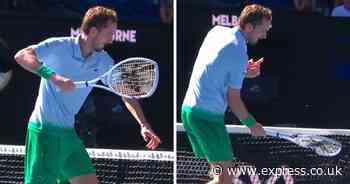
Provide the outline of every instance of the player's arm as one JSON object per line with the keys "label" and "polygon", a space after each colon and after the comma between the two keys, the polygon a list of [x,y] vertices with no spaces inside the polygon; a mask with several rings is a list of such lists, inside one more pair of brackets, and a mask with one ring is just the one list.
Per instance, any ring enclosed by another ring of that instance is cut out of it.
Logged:
{"label": "player's arm", "polygon": [[264,129],[263,128],[261,124],[257,122],[256,121],[252,115],[248,113],[247,109],[244,103],[241,98],[240,91],[239,89],[228,88],[228,97],[229,105],[232,111],[240,121],[244,124],[249,128],[250,128],[252,135],[257,136],[261,136],[265,135]]}
{"label": "player's arm", "polygon": [[32,48],[28,47],[18,51],[15,55],[15,59],[18,64],[28,71],[29,71],[36,74],[41,64],[40,63],[37,58],[35,54],[35,52]]}
{"label": "player's arm", "polygon": [[161,142],[160,138],[155,134],[150,125],[145,117],[141,106],[139,102],[135,99],[123,98],[123,100],[127,108],[135,119],[136,119],[141,128],[141,132],[142,136],[146,142],[148,142],[149,143],[145,146],[150,149],[154,149],[158,147],[158,146]]}
{"label": "player's arm", "polygon": [[44,64],[40,63],[35,53],[34,49],[27,47],[17,52],[14,57],[15,61],[21,66],[28,71],[29,71],[49,80],[53,81],[61,90],[70,90],[74,89],[74,85],[72,80],[68,79],[57,74],[51,69],[47,66],[43,65]]}

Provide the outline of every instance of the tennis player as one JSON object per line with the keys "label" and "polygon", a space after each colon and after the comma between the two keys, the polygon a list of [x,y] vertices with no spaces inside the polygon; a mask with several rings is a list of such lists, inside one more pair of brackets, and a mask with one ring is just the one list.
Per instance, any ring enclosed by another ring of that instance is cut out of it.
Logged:
{"label": "tennis player", "polygon": [[[78,112],[91,90],[91,88],[76,89],[73,81],[88,80],[94,79],[107,71],[113,64],[113,59],[103,50],[105,45],[112,43],[114,34],[117,26],[117,15],[115,11],[101,6],[97,6],[89,9],[86,13],[81,24],[80,34],[77,38],[69,37],[50,38],[38,44],[30,46],[17,52],[14,59],[25,69],[42,77],[40,84],[39,92],[34,109],[29,121],[26,142],[25,169],[25,184],[52,184],[58,182],[69,180],[72,184],[94,184],[98,183],[95,170],[82,142],[78,137],[74,129],[74,117]],[[123,98],[123,101],[128,109],[140,125],[143,138],[148,142],[147,147],[154,150],[160,143],[160,139],[152,130],[143,113],[143,111],[137,100]]]}
{"label": "tennis player", "polygon": [[228,105],[241,122],[246,125],[254,136],[264,136],[265,132],[261,124],[256,121],[246,108],[244,103],[241,98],[240,93],[243,81],[245,77],[253,78],[259,76],[260,72],[260,65],[263,59],[256,61],[252,60],[248,61],[247,48],[247,44],[255,45],[259,40],[266,38],[267,33],[271,26],[272,16],[271,10],[265,7],[255,4],[246,6],[241,13],[239,19],[239,25],[233,28],[229,28],[220,26],[216,26],[209,31],[202,44],[196,59],[190,81],[182,107],[182,121],[185,128],[196,157],[205,157],[210,164],[212,168],[219,166],[223,168],[222,174],[215,175],[213,179],[208,183],[212,184],[216,183],[225,184],[232,183],[232,176],[228,175],[227,168],[233,166],[232,161],[234,159],[233,152],[229,137],[224,124],[224,113]]}

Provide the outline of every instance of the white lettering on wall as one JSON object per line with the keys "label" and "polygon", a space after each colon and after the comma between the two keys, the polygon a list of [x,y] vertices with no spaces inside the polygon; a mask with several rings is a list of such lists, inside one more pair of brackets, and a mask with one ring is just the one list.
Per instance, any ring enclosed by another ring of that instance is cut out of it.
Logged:
{"label": "white lettering on wall", "polygon": [[[114,41],[119,42],[127,42],[136,43],[137,40],[136,39],[137,31],[135,30],[123,30],[117,29],[114,34],[113,39]],[[70,35],[73,37],[75,37],[79,35],[79,28],[73,29],[75,28],[71,28],[70,31]]]}
{"label": "white lettering on wall", "polygon": [[215,25],[230,26],[230,27],[234,26],[238,24],[238,17],[235,15],[229,15],[225,14],[215,15],[213,13],[212,18],[212,23],[213,27]]}

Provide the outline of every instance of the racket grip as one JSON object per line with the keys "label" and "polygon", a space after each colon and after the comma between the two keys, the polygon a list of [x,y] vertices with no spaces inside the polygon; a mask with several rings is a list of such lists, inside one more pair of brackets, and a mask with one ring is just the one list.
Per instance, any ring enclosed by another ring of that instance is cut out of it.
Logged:
{"label": "racket grip", "polygon": [[74,82],[76,88],[85,88],[89,86],[88,83],[88,81],[81,81],[79,82]]}

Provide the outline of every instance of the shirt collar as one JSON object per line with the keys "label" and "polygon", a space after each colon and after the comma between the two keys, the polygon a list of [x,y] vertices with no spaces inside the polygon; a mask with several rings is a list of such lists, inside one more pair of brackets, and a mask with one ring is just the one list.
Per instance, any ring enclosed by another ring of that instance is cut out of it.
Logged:
{"label": "shirt collar", "polygon": [[[75,57],[77,59],[81,60],[85,60],[88,58],[84,58],[82,55],[82,53],[79,41],[80,37],[80,35],[79,35],[75,37],[74,36],[73,49],[73,57]],[[90,59],[90,57],[94,57],[96,53],[97,52],[93,52],[89,57]]]}
{"label": "shirt collar", "polygon": [[234,26],[236,27],[232,28],[233,30],[233,34],[235,35],[239,42],[243,42],[241,43],[243,44],[246,51],[247,51],[247,41],[243,33],[239,28],[239,26]]}
{"label": "shirt collar", "polygon": [[74,38],[73,47],[73,56],[78,59],[83,60],[84,60],[84,56],[83,58],[82,53],[80,47],[79,41],[80,35],[79,35]]}

